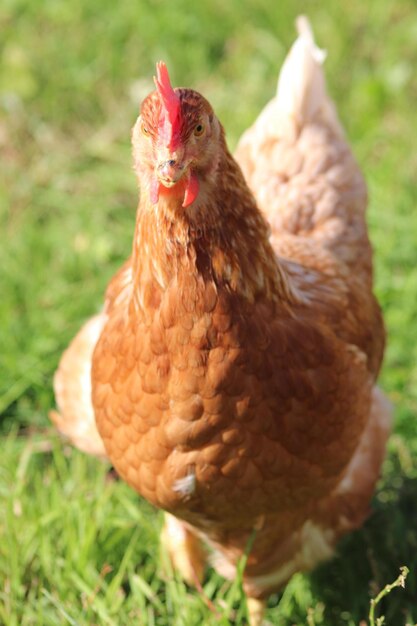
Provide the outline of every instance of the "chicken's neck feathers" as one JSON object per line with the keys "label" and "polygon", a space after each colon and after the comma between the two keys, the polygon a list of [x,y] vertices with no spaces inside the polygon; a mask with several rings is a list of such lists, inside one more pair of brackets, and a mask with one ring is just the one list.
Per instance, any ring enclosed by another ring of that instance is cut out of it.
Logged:
{"label": "chicken's neck feathers", "polygon": [[152,204],[146,191],[142,194],[138,209],[133,248],[133,266],[134,290],[143,306],[146,299],[140,292],[146,289],[159,289],[164,291],[173,280],[178,281],[182,273],[195,274],[206,280],[213,280],[217,287],[223,287],[252,302],[260,297],[287,303],[292,299],[291,289],[284,269],[280,266],[269,240],[270,234],[269,226],[258,209],[254,198],[246,184],[241,171],[226,147],[216,170],[209,179],[201,179],[198,199],[189,208],[182,207],[180,196],[161,195],[157,204]]}

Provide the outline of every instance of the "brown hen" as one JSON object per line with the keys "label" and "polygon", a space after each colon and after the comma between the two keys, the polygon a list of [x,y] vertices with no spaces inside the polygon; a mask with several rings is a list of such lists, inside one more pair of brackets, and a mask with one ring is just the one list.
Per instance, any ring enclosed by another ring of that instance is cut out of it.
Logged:
{"label": "brown hen", "polygon": [[156,90],[145,99],[132,135],[134,162],[141,189],[131,258],[109,285],[103,313],[85,326],[63,357],[55,381],[60,414],[53,415],[58,427],[85,451],[87,433],[91,433],[91,453],[106,453],[121,476],[150,502],[168,512],[163,538],[175,564],[189,582],[202,575],[203,563],[200,538],[212,549],[212,563],[225,577],[232,577],[249,541],[253,542],[243,577],[252,625],[261,623],[264,597],[285,584],[294,572],[309,569],[332,554],[338,538],[364,521],[383,457],[390,416],[388,403],[375,385],[383,354],[384,332],[380,310],[372,292],[372,260],[365,222],[366,188],[326,93],[321,66],[322,54],[314,44],[307,22],[300,20],[300,35],[282,68],[277,95],[243,137],[236,153],[244,174],[226,147],[224,132],[209,103],[193,89],[172,89],[165,65],[159,63]]}

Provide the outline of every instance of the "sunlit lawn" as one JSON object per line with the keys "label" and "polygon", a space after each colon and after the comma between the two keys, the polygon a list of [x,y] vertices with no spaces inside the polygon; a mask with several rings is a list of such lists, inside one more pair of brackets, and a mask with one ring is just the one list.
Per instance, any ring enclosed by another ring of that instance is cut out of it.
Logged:
{"label": "sunlit lawn", "polygon": [[370,188],[369,227],[375,251],[376,288],[385,316],[390,339],[381,383],[396,407],[395,431],[371,515],[363,530],[343,541],[335,559],[309,576],[296,575],[282,595],[272,596],[267,618],[274,624],[356,625],[367,616],[370,596],[396,577],[402,564],[411,568],[405,590],[396,588],[380,606],[390,626],[417,622],[417,194],[416,185],[417,13],[413,0],[359,2],[275,2],[271,0],[188,3],[184,0],[121,2],[72,0],[7,0],[0,5],[0,211],[2,242],[0,249],[0,419],[0,623],[10,626],[73,624],[153,625],[246,624],[245,607],[237,585],[231,587],[210,571],[201,595],[175,579],[157,545],[161,516],[121,482],[108,475],[108,466],[73,450],[60,441],[49,426],[47,412],[53,405],[51,378],[60,354],[81,323],[99,308],[107,280],[130,252],[137,195],[136,183],[131,168],[129,137],[141,98],[151,89],[155,60],[165,59],[176,83],[197,88],[209,99],[226,128],[231,147],[275,91],[277,71],[294,36],[293,19],[300,12],[308,13],[320,44],[328,50],[326,69],[330,89]]}

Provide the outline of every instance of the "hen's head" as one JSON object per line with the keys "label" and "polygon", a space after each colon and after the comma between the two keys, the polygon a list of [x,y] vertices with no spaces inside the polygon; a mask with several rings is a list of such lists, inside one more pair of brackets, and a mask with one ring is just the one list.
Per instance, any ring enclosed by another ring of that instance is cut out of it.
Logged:
{"label": "hen's head", "polygon": [[198,93],[190,89],[172,88],[166,65],[161,62],[157,64],[156,90],[142,102],[141,113],[134,127],[132,136],[135,167],[143,188],[147,188],[152,203],[157,203],[160,195],[181,199],[183,208],[189,206],[197,199],[202,185],[209,181],[215,174],[221,152],[220,148],[222,135],[221,126],[206,99]]}

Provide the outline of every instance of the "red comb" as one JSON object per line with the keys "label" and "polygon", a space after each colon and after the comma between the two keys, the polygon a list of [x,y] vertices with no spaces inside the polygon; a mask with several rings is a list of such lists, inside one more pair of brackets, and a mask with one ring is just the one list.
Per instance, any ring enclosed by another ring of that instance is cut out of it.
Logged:
{"label": "red comb", "polygon": [[165,63],[161,61],[156,64],[157,77],[154,77],[156,88],[162,102],[162,110],[163,114],[161,120],[162,124],[161,133],[163,141],[167,147],[172,149],[174,146],[174,138],[178,131],[179,123],[180,99],[172,87],[167,68]]}

